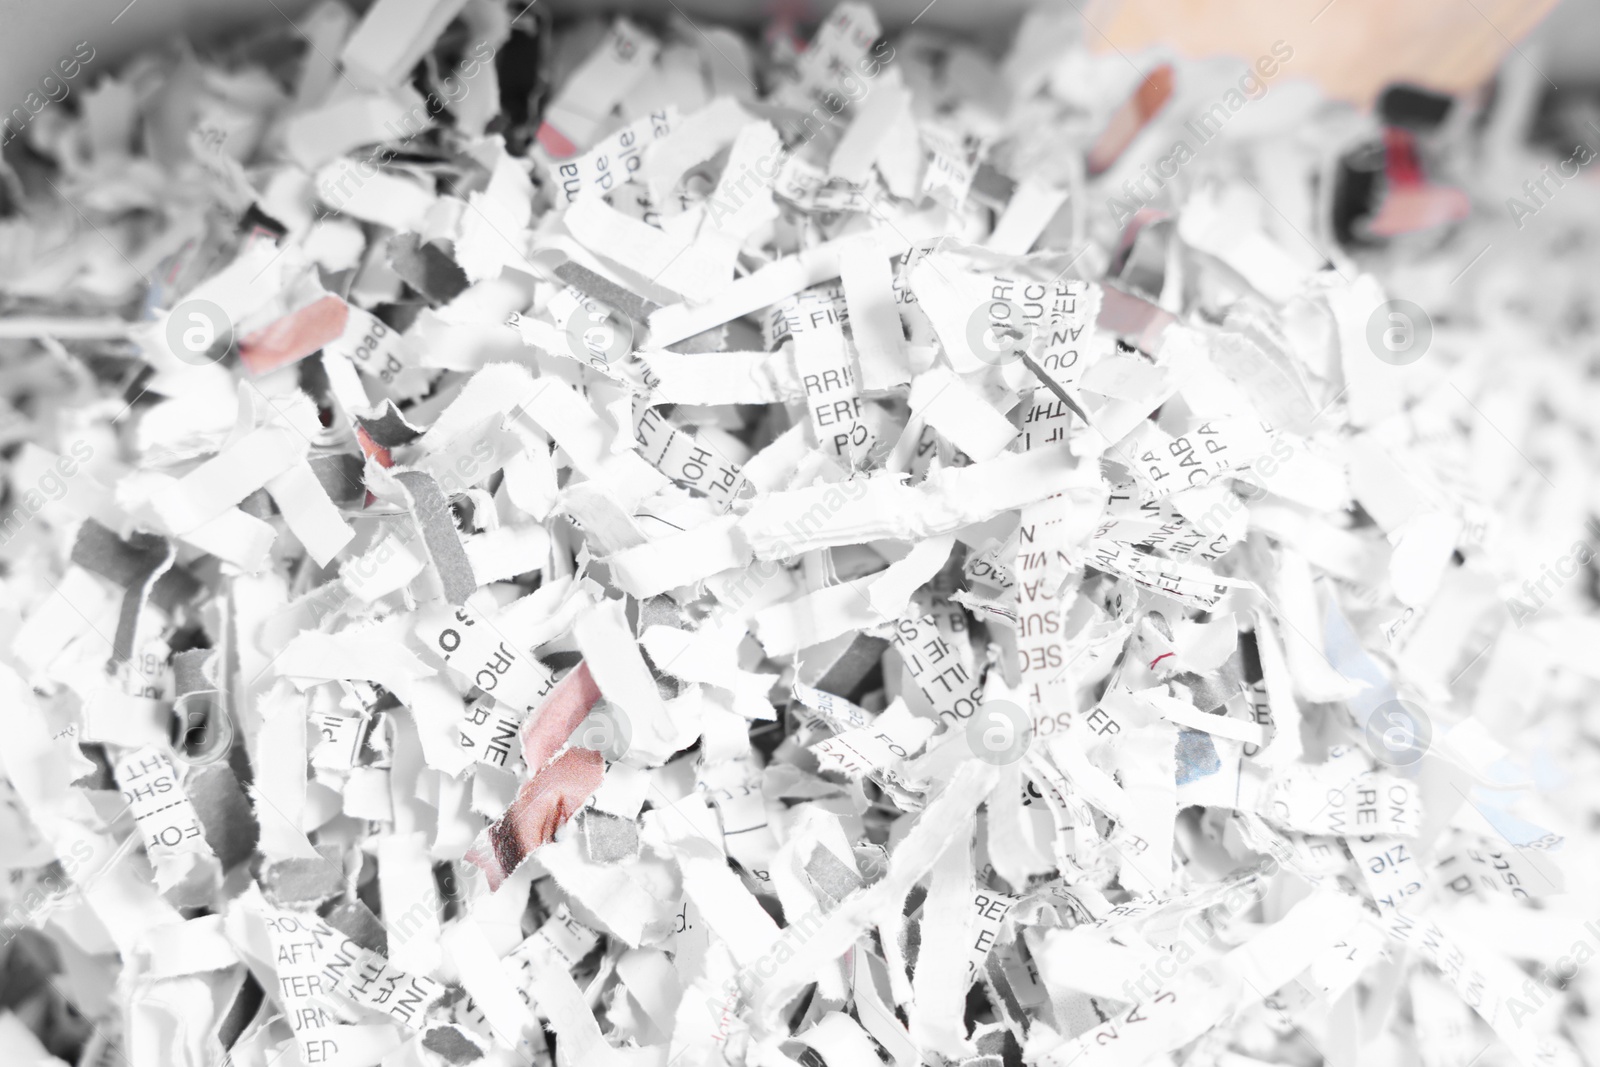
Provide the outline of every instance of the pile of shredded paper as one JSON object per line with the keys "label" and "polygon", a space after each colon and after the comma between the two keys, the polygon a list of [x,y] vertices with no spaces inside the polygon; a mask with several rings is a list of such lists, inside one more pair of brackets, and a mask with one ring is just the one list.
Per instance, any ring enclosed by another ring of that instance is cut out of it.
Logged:
{"label": "pile of shredded paper", "polygon": [[6,1064],[159,1067],[1098,1065],[1564,1067],[1600,1045],[1600,768],[1595,741],[1596,285],[1600,194],[1572,160],[1528,148],[1538,87],[1508,68],[1493,96],[1368,111],[1325,101],[1295,71],[1293,40],[1249,62],[1101,51],[1068,4],[1029,15],[1003,54],[924,28],[889,36],[862,3],[757,35],[673,19],[555,21],[493,0],[379,0],[364,17],[330,2],[222,50],[184,46],[83,74],[75,97],[34,114],[0,172],[0,769],[0,1044]]}

